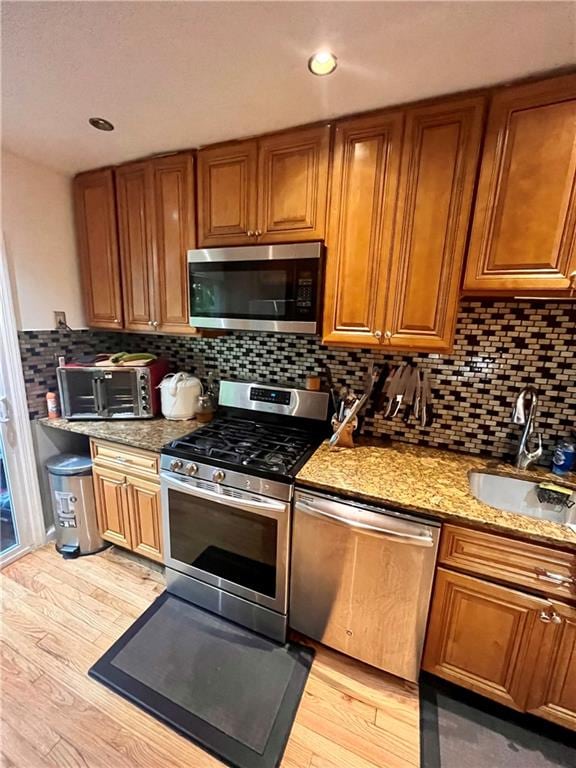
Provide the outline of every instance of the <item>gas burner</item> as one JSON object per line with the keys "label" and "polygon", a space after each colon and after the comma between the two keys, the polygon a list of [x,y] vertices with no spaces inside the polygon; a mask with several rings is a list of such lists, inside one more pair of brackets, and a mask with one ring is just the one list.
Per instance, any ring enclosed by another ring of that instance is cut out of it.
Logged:
{"label": "gas burner", "polygon": [[292,471],[311,450],[318,441],[307,431],[294,427],[223,416],[185,437],[171,443],[166,449],[170,454],[189,461],[203,458],[218,461],[222,466],[245,467],[247,471],[251,471],[280,476],[290,476]]}

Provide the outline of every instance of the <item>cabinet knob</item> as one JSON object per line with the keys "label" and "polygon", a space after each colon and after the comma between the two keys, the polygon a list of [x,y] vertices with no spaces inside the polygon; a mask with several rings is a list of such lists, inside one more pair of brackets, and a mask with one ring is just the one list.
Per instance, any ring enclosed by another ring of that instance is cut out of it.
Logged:
{"label": "cabinet knob", "polygon": [[119,322],[119,319],[118,318],[114,318],[113,322],[116,324],[120,323]]}
{"label": "cabinet knob", "polygon": [[155,328],[157,328],[159,324],[159,322],[155,320],[156,321],[152,321],[152,326]]}
{"label": "cabinet knob", "polygon": [[572,296],[573,295],[576,288],[576,270],[569,275],[570,283],[570,296]]}
{"label": "cabinet knob", "polygon": [[250,237],[254,236],[255,233],[251,230],[248,230],[247,232],[247,236]]}
{"label": "cabinet knob", "polygon": [[545,611],[544,610],[539,612],[539,620],[544,623],[551,623],[551,618],[549,614]]}
{"label": "cabinet knob", "polygon": [[153,324],[152,320],[149,320],[148,323],[149,326],[152,326]]}
{"label": "cabinet knob", "polygon": [[258,237],[262,235],[262,230],[256,230],[254,234]]}
{"label": "cabinet knob", "polygon": [[380,339],[382,336],[382,331],[378,330],[374,332],[374,334],[375,338]]}
{"label": "cabinet knob", "polygon": [[392,335],[392,332],[389,330],[387,330],[384,335],[386,339],[391,339]]}

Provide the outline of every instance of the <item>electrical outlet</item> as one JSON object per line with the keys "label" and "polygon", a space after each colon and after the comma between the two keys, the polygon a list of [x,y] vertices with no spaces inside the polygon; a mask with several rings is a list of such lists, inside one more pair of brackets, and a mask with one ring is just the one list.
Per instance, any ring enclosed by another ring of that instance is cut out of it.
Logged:
{"label": "electrical outlet", "polygon": [[65,311],[54,311],[54,320],[56,329],[67,328],[66,315]]}

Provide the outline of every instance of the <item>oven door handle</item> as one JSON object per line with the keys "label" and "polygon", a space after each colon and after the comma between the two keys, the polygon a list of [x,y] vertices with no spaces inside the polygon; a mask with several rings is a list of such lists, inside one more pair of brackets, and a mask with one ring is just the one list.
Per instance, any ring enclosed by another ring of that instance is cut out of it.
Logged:
{"label": "oven door handle", "polygon": [[164,478],[164,480],[168,486],[184,492],[190,495],[224,505],[234,505],[244,510],[259,513],[278,513],[286,511],[288,505],[281,502],[277,502],[269,500],[264,503],[233,496],[217,493],[192,486],[183,481],[178,480],[172,477]]}

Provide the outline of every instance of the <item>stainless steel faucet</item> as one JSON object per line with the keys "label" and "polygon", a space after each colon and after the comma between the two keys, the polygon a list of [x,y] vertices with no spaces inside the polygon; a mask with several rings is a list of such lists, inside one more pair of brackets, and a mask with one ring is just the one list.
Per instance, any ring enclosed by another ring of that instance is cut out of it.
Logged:
{"label": "stainless steel faucet", "polygon": [[[534,424],[538,398],[537,391],[533,386],[529,385],[521,390],[516,400],[512,416],[513,423],[524,426],[520,439],[515,464],[518,469],[526,469],[543,454],[541,433],[534,433]],[[534,440],[537,441],[537,447],[533,450],[530,449],[530,442]]]}

